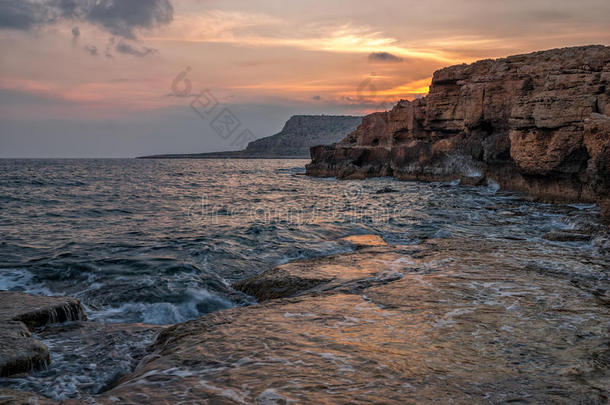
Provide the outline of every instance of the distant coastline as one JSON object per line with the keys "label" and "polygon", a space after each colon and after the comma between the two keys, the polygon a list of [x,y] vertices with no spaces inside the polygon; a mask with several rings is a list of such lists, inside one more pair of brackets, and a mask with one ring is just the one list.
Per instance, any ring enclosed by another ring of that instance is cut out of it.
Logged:
{"label": "distant coastline", "polygon": [[326,145],[338,142],[358,127],[362,121],[362,117],[356,116],[310,115],[295,115],[290,118],[279,133],[254,140],[247,145],[244,150],[201,153],[173,154],[161,154],[138,157],[148,159],[310,159],[310,147],[318,145]]}
{"label": "distant coastline", "polygon": [[282,156],[266,155],[262,156],[250,155],[245,155],[239,154],[243,151],[236,151],[236,153],[226,152],[210,153],[188,154],[166,154],[143,156],[136,157],[136,159],[310,159],[310,156]]}

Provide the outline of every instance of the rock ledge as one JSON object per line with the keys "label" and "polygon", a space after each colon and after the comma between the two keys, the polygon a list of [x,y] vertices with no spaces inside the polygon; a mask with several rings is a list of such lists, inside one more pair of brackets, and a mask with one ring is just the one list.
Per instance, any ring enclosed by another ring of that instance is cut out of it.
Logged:
{"label": "rock ledge", "polygon": [[26,373],[46,367],[50,363],[49,351],[45,345],[31,336],[31,329],[53,323],[86,319],[85,311],[77,299],[69,297],[58,297],[36,296],[18,292],[0,291],[0,376],[8,376],[21,373]]}
{"label": "rock ledge", "polygon": [[449,181],[458,179],[467,184],[481,184],[490,179],[504,189],[524,192],[538,199],[551,202],[598,202],[605,217],[610,217],[610,47],[595,45],[551,50],[447,67],[434,73],[428,96],[412,101],[402,100],[389,111],[374,113],[364,117],[361,125],[344,139],[333,145],[315,146],[310,149],[312,161],[307,167],[307,175],[353,179],[381,176],[393,176],[401,180]]}

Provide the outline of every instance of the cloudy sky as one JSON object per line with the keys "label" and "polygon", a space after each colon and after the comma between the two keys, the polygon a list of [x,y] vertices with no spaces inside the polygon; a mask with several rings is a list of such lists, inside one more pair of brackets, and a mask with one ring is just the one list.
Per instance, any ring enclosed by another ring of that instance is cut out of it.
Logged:
{"label": "cloudy sky", "polygon": [[[238,149],[249,139],[274,134],[292,114],[360,114],[389,108],[396,100],[425,95],[433,71],[443,66],[551,48],[590,44],[610,45],[610,0],[503,0],[419,1],[300,0],[0,0],[0,157],[129,157],[143,154],[197,152]],[[229,122],[224,133],[216,124]]]}

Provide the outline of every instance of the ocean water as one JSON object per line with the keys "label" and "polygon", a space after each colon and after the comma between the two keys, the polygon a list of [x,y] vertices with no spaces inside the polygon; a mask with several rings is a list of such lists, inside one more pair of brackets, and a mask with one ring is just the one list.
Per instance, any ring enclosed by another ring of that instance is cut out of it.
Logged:
{"label": "ocean water", "polygon": [[[107,322],[137,322],[157,324],[170,324],[191,319],[215,310],[253,303],[252,299],[231,289],[231,283],[290,260],[326,255],[349,250],[349,246],[336,242],[343,236],[355,234],[377,234],[396,244],[412,244],[424,239],[450,237],[525,240],[538,244],[554,244],[541,238],[546,232],[596,223],[597,208],[589,205],[555,206],[525,201],[515,194],[497,192],[497,187],[458,187],[457,183],[432,183],[400,182],[386,177],[360,181],[341,181],[303,176],[306,160],[105,160],[0,160],[0,289],[51,295],[69,295],[77,297],[86,305],[90,318]],[[595,256],[595,245],[590,243],[569,243],[565,249],[588,250]],[[385,187],[389,187],[396,192],[377,193]]]}
{"label": "ocean water", "polygon": [[[100,325],[86,333],[70,327],[41,332],[39,336],[52,350],[51,368],[27,377],[0,381],[4,385],[31,390],[57,399],[102,391],[116,377],[117,369],[127,373],[134,363],[126,360],[155,338],[150,329],[122,329],[121,345],[108,344],[118,353],[114,362],[106,354],[111,351],[90,336],[107,336],[118,323],[170,324],[186,321],[220,309],[254,304],[254,299],[230,288],[232,283],[291,260],[351,251],[353,247],[338,239],[353,234],[377,234],[392,244],[409,245],[430,239],[488,241],[503,247],[502,259],[512,266],[550,269],[558,278],[569,279],[598,291],[608,286],[608,239],[599,233],[598,208],[593,205],[551,205],[528,201],[518,194],[499,191],[497,187],[461,187],[457,182],[445,183],[400,182],[390,178],[344,181],[304,177],[306,160],[180,160],[90,159],[82,160],[0,160],[0,289],[50,295],[68,295],[78,297],[86,307],[89,319]],[[578,229],[592,234],[591,241],[561,242],[547,240],[542,236],[552,231]]]}

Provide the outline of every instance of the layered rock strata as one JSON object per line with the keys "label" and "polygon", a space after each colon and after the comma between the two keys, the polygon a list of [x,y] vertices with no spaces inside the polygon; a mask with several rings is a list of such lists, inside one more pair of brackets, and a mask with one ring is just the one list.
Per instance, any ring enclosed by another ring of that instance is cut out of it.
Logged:
{"label": "layered rock strata", "polygon": [[78,300],[70,297],[57,297],[35,296],[18,292],[2,291],[0,295],[0,376],[9,376],[15,374],[28,372],[46,367],[50,363],[49,351],[43,343],[32,337],[31,330],[38,327],[53,323],[86,319],[85,311]]}
{"label": "layered rock strata", "polygon": [[401,100],[392,110],[367,115],[358,128],[337,144],[311,147],[312,162],[307,166],[307,174],[314,176],[335,176],[339,178],[354,179],[378,176],[393,176],[400,179],[440,181],[460,179],[467,184],[482,184],[490,178],[504,189],[525,192],[538,199],[557,202],[572,201],[599,202],[604,216],[610,216],[610,46],[586,46],[551,50],[449,67],[434,72],[428,96],[412,101]]}

